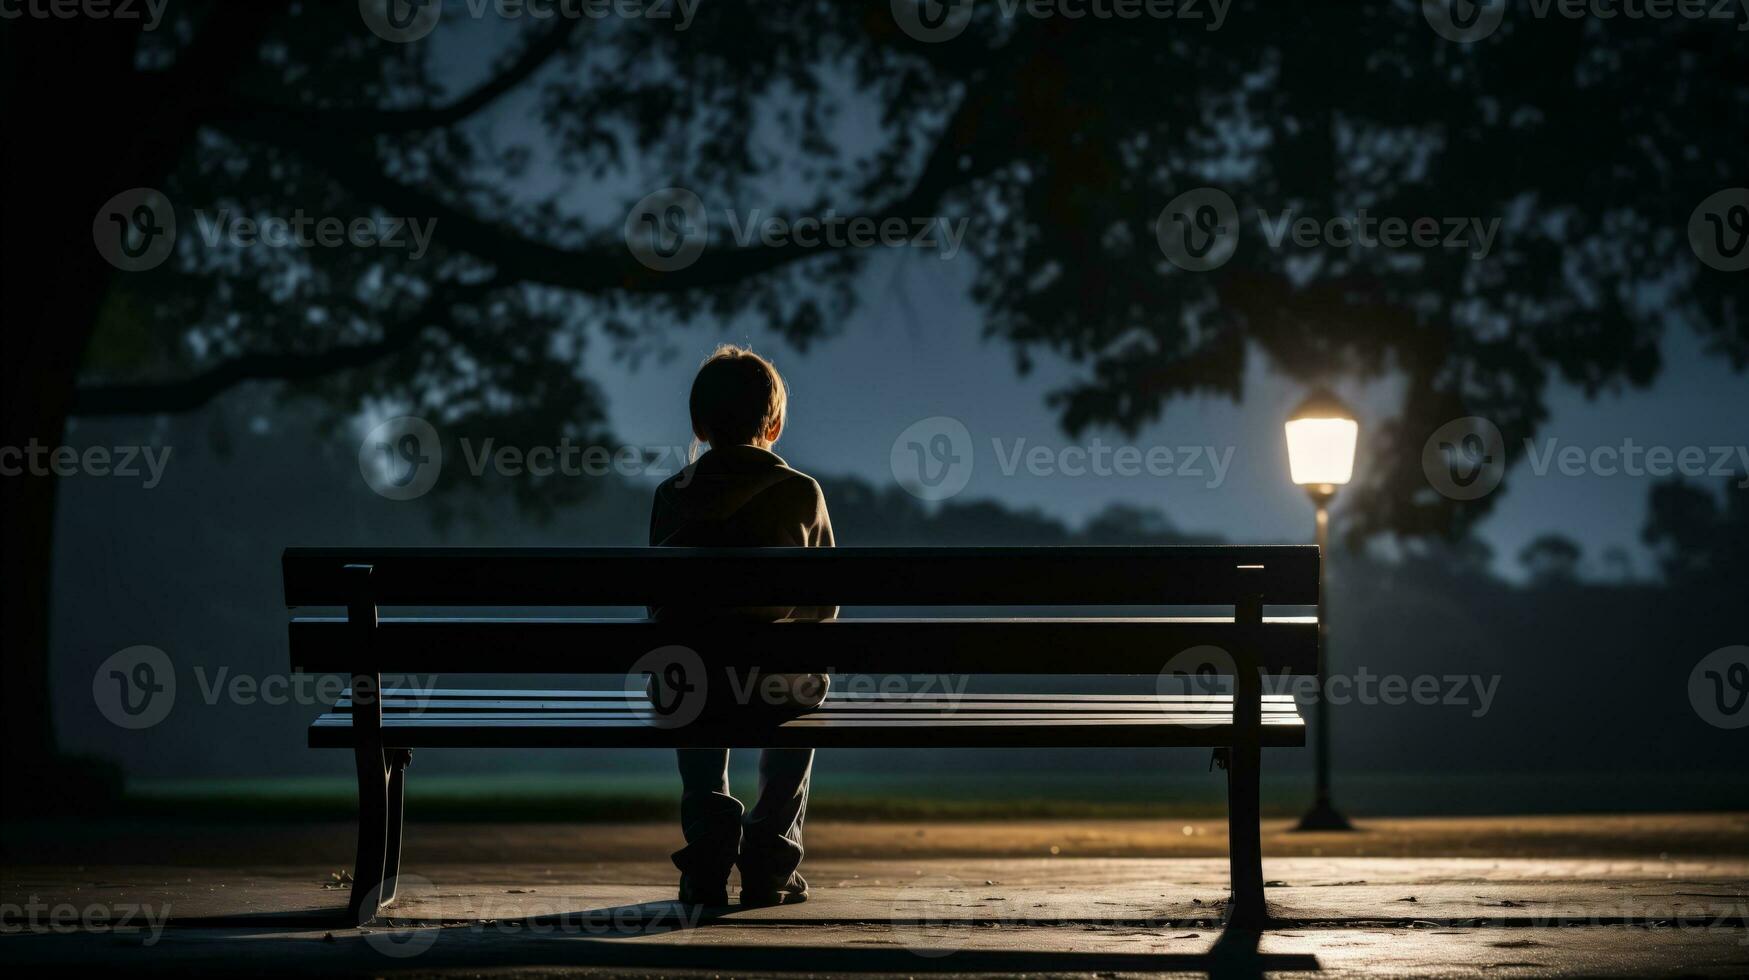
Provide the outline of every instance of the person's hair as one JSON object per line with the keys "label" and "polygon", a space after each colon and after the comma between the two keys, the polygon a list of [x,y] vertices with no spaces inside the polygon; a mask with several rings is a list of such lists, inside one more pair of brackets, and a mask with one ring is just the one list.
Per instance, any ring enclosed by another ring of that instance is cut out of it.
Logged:
{"label": "person's hair", "polygon": [[753,443],[784,420],[787,407],[787,391],[784,381],[770,361],[747,348],[723,343],[703,361],[692,386],[688,403],[694,433],[716,446]]}

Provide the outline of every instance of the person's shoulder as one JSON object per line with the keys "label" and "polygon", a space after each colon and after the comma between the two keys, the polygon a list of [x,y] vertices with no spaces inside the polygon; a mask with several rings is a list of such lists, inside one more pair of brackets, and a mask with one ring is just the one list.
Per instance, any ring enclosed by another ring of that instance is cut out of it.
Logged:
{"label": "person's shoulder", "polygon": [[824,495],[819,483],[811,476],[785,463],[779,467],[785,477],[773,488],[797,496],[806,496],[816,500],[822,500]]}
{"label": "person's shoulder", "polygon": [[664,480],[656,487],[655,494],[658,500],[665,498],[678,489],[688,486],[692,482],[697,470],[699,463],[695,460],[687,465]]}
{"label": "person's shoulder", "polygon": [[793,515],[807,515],[806,520],[812,520],[825,510],[825,497],[819,483],[811,476],[786,464],[777,467],[777,479],[759,494],[762,508],[773,508],[782,513]]}

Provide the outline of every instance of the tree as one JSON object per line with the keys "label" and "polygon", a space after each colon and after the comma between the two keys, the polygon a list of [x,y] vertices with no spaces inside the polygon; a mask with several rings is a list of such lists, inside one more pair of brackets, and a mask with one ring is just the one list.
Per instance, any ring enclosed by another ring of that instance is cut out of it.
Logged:
{"label": "tree", "polygon": [[1603,564],[1608,571],[1611,578],[1616,584],[1627,585],[1635,582],[1635,565],[1631,553],[1624,547],[1617,544],[1604,548],[1601,556]]}
{"label": "tree", "polygon": [[1678,586],[1708,590],[1738,588],[1749,554],[1749,478],[1740,476],[1726,479],[1722,497],[1678,478],[1661,481],[1650,490],[1647,519],[1641,535],[1642,541],[1652,548],[1668,581]]}
{"label": "tree", "polygon": [[[5,445],[59,444],[69,415],[193,411],[234,385],[267,381],[344,419],[381,404],[435,414],[451,432],[600,434],[600,400],[576,368],[585,356],[636,359],[661,349],[675,326],[751,315],[805,348],[843,318],[875,253],[825,242],[736,243],[718,226],[697,262],[664,273],[636,260],[623,234],[625,207],[591,215],[554,180],[630,187],[625,204],[662,185],[781,216],[965,217],[986,333],[1011,345],[1021,372],[1044,350],[1085,364],[1085,378],[1052,396],[1066,429],[1141,427],[1185,393],[1240,395],[1247,359],[1261,355],[1296,379],[1404,376],[1405,404],[1369,436],[1377,461],[1354,507],[1358,533],[1464,534],[1500,495],[1462,502],[1431,492],[1419,467],[1420,445],[1445,420],[1482,414],[1520,443],[1546,418],[1545,390],[1557,375],[1593,393],[1654,378],[1661,332],[1680,316],[1741,369],[1749,342],[1731,277],[1696,263],[1683,231],[1698,201],[1743,174],[1745,102],[1737,34],[1710,21],[1507,20],[1493,36],[1465,46],[1438,37],[1410,1],[1304,6],[1236,1],[1222,24],[1005,15],[1001,5],[976,4],[964,33],[936,44],[906,33],[887,2],[703,3],[686,31],[658,19],[558,20],[509,25],[446,16],[439,35],[500,53],[486,77],[458,86],[455,47],[386,41],[364,30],[353,6],[261,0],[180,4],[158,31],[123,21],[7,21],[5,252]],[[159,187],[171,201],[249,216],[307,212],[437,219],[430,251],[419,259],[382,250],[205,248],[185,234],[169,263],[120,276],[92,249],[92,217],[119,190]],[[1502,219],[1486,261],[1457,250],[1273,246],[1250,220],[1229,262],[1194,273],[1167,262],[1155,232],[1167,201],[1215,185],[1251,213]],[[5,479],[6,737],[12,761],[53,757],[45,668],[52,479]],[[844,115],[872,121],[845,137]]]}
{"label": "tree", "polygon": [[1534,539],[1521,550],[1518,556],[1519,561],[1529,574],[1533,583],[1540,586],[1575,583],[1582,556],[1582,548],[1568,537],[1556,534],[1543,534]]}

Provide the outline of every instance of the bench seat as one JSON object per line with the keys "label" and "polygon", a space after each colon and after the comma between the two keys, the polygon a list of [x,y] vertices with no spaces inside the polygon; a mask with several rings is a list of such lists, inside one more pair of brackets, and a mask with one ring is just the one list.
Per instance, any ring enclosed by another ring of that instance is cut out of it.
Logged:
{"label": "bench seat", "polygon": [[[522,690],[442,689],[419,693],[388,691],[383,698],[382,742],[388,748],[461,747],[544,748],[802,747],[825,748],[941,747],[1209,747],[1230,745],[1235,738],[1230,695],[1050,694],[883,695],[833,692],[820,708],[772,726],[717,726],[700,720],[679,728],[664,728],[645,696],[620,690]],[[1261,744],[1268,747],[1304,746],[1306,729],[1291,694],[1263,696]],[[309,727],[309,745],[320,748],[353,748],[350,692]]]}
{"label": "bench seat", "polygon": [[[1306,726],[1290,696],[1264,694],[1269,681],[1321,673],[1320,556],[1315,546],[812,548],[291,548],[282,557],[292,671],[348,676],[352,691],[307,729],[311,747],[350,749],[358,779],[359,823],[348,919],[363,924],[396,899],[409,764],[415,748],[1015,748],[1213,747],[1210,762],[1226,772],[1230,898],[1224,913],[1230,927],[1261,928],[1267,921],[1260,830],[1262,749],[1304,746]],[[728,694],[749,701],[765,689],[758,678],[736,691],[755,670],[761,675],[823,672],[839,686],[819,708],[793,717],[688,715]],[[751,622],[728,617],[641,619],[635,610],[694,604],[713,607],[836,606],[877,614],[822,621]],[[1018,675],[1045,693],[955,694],[942,679]],[[460,675],[514,675],[525,689],[419,688]],[[1060,693],[1094,686],[1077,679],[1052,688],[1051,677],[1123,677],[1135,694]],[[904,693],[875,694],[874,676],[929,681]],[[608,689],[531,688],[564,674],[615,678],[560,682]],[[631,614],[604,619],[563,614],[608,608]],[[658,713],[645,690],[674,711]]]}

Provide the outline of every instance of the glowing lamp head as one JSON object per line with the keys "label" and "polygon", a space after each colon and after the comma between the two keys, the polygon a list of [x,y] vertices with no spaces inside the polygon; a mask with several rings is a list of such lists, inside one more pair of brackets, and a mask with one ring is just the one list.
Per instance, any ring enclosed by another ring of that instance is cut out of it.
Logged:
{"label": "glowing lamp head", "polygon": [[1291,477],[1294,483],[1331,492],[1351,480],[1359,427],[1351,410],[1326,389],[1318,389],[1290,414],[1285,426]]}

